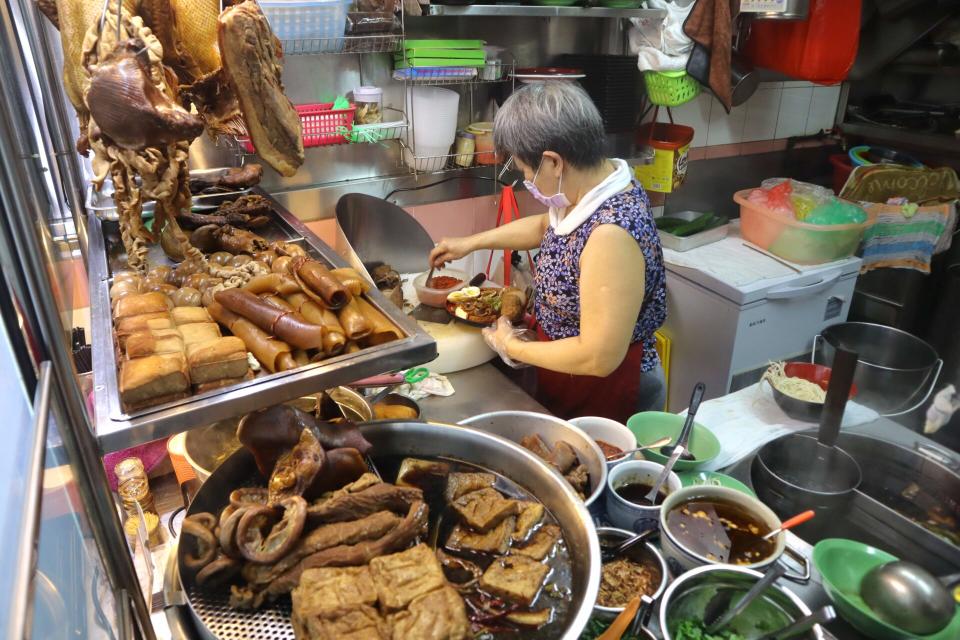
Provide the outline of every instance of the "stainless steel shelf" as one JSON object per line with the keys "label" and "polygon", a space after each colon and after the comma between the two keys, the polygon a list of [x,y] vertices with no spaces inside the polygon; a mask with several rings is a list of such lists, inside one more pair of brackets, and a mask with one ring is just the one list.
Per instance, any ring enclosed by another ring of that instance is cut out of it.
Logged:
{"label": "stainless steel shelf", "polygon": [[428,15],[433,16],[492,16],[515,17],[556,17],[579,18],[664,18],[667,11],[660,9],[645,9],[641,8],[629,9],[606,8],[602,7],[560,6],[542,6],[503,4],[491,5],[442,5],[430,4]]}
{"label": "stainless steel shelf", "polygon": [[[411,319],[375,290],[367,296],[370,302],[390,319],[407,336],[400,340],[368,348],[353,354],[346,354],[293,370],[272,374],[263,372],[251,381],[129,414],[120,405],[116,350],[114,346],[109,289],[111,282],[111,265],[120,266],[123,257],[116,223],[99,219],[96,215],[88,214],[89,266],[89,285],[91,300],[95,425],[97,439],[102,450],[108,452],[140,444],[370,376],[403,369],[433,360],[437,354],[436,342]],[[299,243],[314,257],[334,267],[344,267],[348,264],[290,212],[273,201],[278,233],[286,241]]]}
{"label": "stainless steel shelf", "polygon": [[875,142],[901,146],[905,148],[910,148],[956,155],[960,150],[960,137],[945,134],[929,133],[865,123],[851,122],[845,122],[840,125],[841,130],[846,134],[859,136]]}
{"label": "stainless steel shelf", "polygon": [[402,50],[402,44],[405,36],[401,33],[388,33],[351,36],[343,36],[331,38],[321,38],[286,40],[281,41],[284,55],[350,54],[391,53]]}

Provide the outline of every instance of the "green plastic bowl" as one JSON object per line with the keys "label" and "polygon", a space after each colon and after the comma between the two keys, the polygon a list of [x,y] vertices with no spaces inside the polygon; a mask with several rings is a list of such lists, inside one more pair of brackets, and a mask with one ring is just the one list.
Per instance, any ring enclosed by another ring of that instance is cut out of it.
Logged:
{"label": "green plastic bowl", "polygon": [[823,587],[839,613],[846,621],[867,637],[878,640],[955,640],[960,637],[960,607],[956,610],[952,621],[938,633],[922,636],[909,633],[879,619],[859,595],[861,579],[874,567],[897,560],[895,556],[865,544],[851,540],[835,538],[823,540],[816,544],[813,551],[813,564],[821,575]]}
{"label": "green plastic bowl", "polygon": [[[684,423],[685,417],[670,413],[660,412],[646,412],[636,414],[629,419],[626,426],[636,437],[639,446],[653,442],[665,436],[671,436],[674,440],[678,437]],[[692,461],[678,460],[674,467],[674,471],[685,471],[694,469],[715,458],[720,452],[721,446],[715,435],[701,423],[695,421],[689,442],[689,450],[696,459]],[[659,449],[640,452],[647,459],[664,465],[668,458],[659,453]]]}
{"label": "green plastic bowl", "polygon": [[695,471],[686,471],[677,473],[683,487],[696,486],[721,486],[737,490],[752,497],[756,497],[755,493],[750,487],[731,476],[717,472],[709,471]]}

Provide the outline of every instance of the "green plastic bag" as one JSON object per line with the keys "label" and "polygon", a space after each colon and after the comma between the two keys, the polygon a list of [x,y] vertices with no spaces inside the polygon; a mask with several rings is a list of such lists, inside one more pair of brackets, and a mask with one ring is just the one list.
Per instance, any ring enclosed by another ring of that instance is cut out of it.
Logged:
{"label": "green plastic bag", "polygon": [[833,225],[860,224],[866,221],[868,217],[866,212],[857,205],[834,198],[830,198],[827,202],[818,206],[808,214],[804,222],[819,225]]}

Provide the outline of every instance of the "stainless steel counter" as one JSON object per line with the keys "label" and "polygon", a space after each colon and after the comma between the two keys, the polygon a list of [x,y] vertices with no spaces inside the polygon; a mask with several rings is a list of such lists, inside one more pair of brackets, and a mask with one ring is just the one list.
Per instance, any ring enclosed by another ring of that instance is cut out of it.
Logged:
{"label": "stainless steel counter", "polygon": [[543,406],[506,377],[491,364],[487,363],[467,370],[446,375],[455,389],[454,395],[447,397],[433,396],[419,401],[424,419],[440,422],[457,423],[467,417],[498,410],[510,410],[549,413]]}

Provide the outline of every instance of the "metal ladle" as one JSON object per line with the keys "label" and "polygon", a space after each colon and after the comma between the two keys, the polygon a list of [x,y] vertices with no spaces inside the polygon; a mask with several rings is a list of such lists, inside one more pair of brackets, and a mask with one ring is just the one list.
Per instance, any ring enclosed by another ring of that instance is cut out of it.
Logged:
{"label": "metal ladle", "polygon": [[880,619],[913,634],[926,635],[936,633],[948,625],[954,616],[956,604],[951,596],[938,579],[921,567],[907,561],[892,561],[874,568],[863,577],[860,587],[860,596]]}

